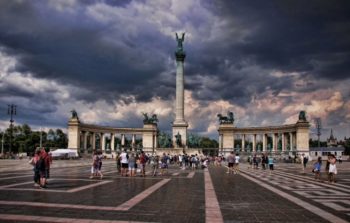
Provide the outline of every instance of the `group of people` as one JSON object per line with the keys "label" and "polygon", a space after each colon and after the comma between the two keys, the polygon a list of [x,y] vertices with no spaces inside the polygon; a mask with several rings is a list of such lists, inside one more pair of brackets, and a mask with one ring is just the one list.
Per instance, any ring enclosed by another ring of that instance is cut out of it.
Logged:
{"label": "group of people", "polygon": [[101,151],[97,152],[98,151],[94,151],[92,160],[91,173],[90,177],[91,179],[95,177],[100,177],[101,180],[103,177],[102,170],[101,172],[102,164],[103,155]]}
{"label": "group of people", "polygon": [[258,169],[259,167],[260,162],[263,170],[266,170],[267,166],[269,169],[271,173],[274,169],[274,160],[273,156],[269,156],[265,153],[260,155],[262,156],[260,157],[258,157],[255,153],[252,157],[248,157],[248,161],[253,169]]}
{"label": "group of people", "polygon": [[52,156],[44,149],[39,149],[39,148],[35,150],[35,152],[34,156],[30,159],[29,163],[33,166],[34,176],[33,178],[35,187],[43,188],[47,188],[48,182],[49,177],[50,179],[50,166],[52,163]]}
{"label": "group of people", "polygon": [[[331,183],[335,183],[336,181],[337,170],[336,163],[337,160],[334,154],[328,154],[327,160],[326,162],[325,171],[328,177],[328,182]],[[315,180],[320,181],[322,181],[321,178],[322,157],[318,157],[317,161],[314,163],[312,172],[314,172],[315,176]]]}

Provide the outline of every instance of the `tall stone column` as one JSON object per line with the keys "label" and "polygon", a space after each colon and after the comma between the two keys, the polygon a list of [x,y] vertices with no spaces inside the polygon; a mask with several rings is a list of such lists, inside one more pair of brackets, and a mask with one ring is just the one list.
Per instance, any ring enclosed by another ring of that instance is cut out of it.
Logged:
{"label": "tall stone column", "polygon": [[285,152],[286,150],[286,142],[285,144],[286,140],[285,133],[282,133],[282,152]]}
{"label": "tall stone column", "polygon": [[184,34],[183,32],[182,37],[183,38],[178,38],[178,36],[176,33],[176,39],[178,43],[178,45],[177,49],[175,53],[176,59],[176,99],[175,118],[172,129],[173,131],[173,143],[175,148],[179,147],[176,143],[176,135],[180,134],[182,147],[186,147],[187,143],[187,131],[188,123],[185,121],[184,116],[184,62],[186,55],[184,50],[183,49]]}
{"label": "tall stone column", "polygon": [[155,143],[154,148],[158,148],[158,137],[156,133],[155,135]]}
{"label": "tall stone column", "polygon": [[263,149],[261,150],[266,151],[267,151],[267,134],[264,133],[263,136]]}
{"label": "tall stone column", "polygon": [[252,151],[255,152],[256,152],[256,134],[253,134],[253,138],[252,147]]}

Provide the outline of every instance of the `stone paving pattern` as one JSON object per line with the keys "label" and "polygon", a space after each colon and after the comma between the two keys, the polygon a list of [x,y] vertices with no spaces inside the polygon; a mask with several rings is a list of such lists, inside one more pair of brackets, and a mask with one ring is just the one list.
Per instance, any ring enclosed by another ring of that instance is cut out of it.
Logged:
{"label": "stone paving pattern", "polygon": [[[0,222],[36,222],[40,220],[34,216],[44,216],[40,222],[84,222],[124,221],[147,222],[206,222],[206,211],[205,194],[209,193],[205,188],[205,176],[203,170],[182,170],[177,166],[170,166],[167,174],[163,176],[132,177],[122,177],[116,173],[115,161],[109,160],[104,160],[102,169],[105,174],[103,179],[89,179],[91,160],[80,160],[54,161],[51,171],[51,179],[47,189],[39,189],[34,187],[31,167],[26,160],[0,160]],[[301,164],[289,164],[279,163],[274,166],[276,170],[272,173],[266,170],[253,170],[246,164],[240,164],[242,172],[238,174],[226,174],[226,168],[210,166],[209,173],[219,205],[217,209],[222,215],[224,222],[325,222],[350,222],[350,163],[337,164],[338,170],[337,183],[331,185],[325,182],[321,183],[314,182],[310,164],[305,174],[301,173]],[[117,208],[141,194],[145,196],[128,210],[122,210]],[[307,204],[305,207],[283,197],[283,192]],[[147,192],[153,186],[162,185],[153,192]],[[310,207],[318,207],[321,211],[310,211]],[[281,194],[268,190],[269,186],[274,188]],[[324,212],[326,216],[337,216],[333,220],[322,215]],[[327,179],[324,173],[323,178]]]}

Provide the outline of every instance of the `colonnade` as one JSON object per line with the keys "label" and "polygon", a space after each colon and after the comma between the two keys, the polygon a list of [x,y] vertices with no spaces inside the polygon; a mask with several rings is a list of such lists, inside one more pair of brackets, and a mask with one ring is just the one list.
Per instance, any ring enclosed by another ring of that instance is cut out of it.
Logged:
{"label": "colonnade", "polygon": [[[232,138],[233,142],[232,148],[236,149],[236,150],[257,152],[258,151],[268,151],[269,149],[272,151],[278,151],[278,144],[281,139],[281,151],[292,151],[296,149],[296,132],[286,132],[284,133],[256,133],[252,134],[238,133],[234,133]],[[219,137],[219,142],[220,148],[227,148],[227,142],[225,147],[222,139],[223,135],[222,133]],[[272,137],[272,144],[268,144],[268,137]],[[248,140],[248,144],[252,145],[251,149],[246,143]],[[262,147],[259,147],[258,144],[262,144]],[[240,143],[235,143],[240,139]],[[258,142],[258,137],[260,139]]]}
{"label": "colonnade", "polygon": [[[142,148],[148,149],[152,149],[157,148],[157,124],[144,124],[143,128],[118,128],[85,124],[80,122],[78,118],[72,117],[68,123],[68,148],[86,151],[93,150],[100,150],[104,151],[107,149],[115,152],[116,144],[116,137],[120,138],[120,143],[121,149],[126,146],[126,136],[131,134],[131,143],[130,147],[133,149],[136,149],[136,138],[139,137],[142,141]],[[110,142],[107,148],[107,142],[106,137],[110,138]]]}
{"label": "colonnade", "polygon": [[[278,143],[281,142],[281,152],[290,151],[309,151],[309,122],[303,120],[299,120],[296,124],[276,126],[258,127],[236,128],[233,124],[220,124],[218,131],[219,131],[219,149],[233,149],[243,151],[257,152],[258,151],[270,151],[275,152],[279,151],[278,148]],[[250,143],[252,148],[247,147],[246,143],[249,137],[251,138]],[[272,137],[272,142],[268,144],[268,137]],[[262,148],[259,148],[258,144],[262,144]],[[237,143],[237,139],[240,139],[240,143]],[[258,142],[257,138],[261,138]]]}

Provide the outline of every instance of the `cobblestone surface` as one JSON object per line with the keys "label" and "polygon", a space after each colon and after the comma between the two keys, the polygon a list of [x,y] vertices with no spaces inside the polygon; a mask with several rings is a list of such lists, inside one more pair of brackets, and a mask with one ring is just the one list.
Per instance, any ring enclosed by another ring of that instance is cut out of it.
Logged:
{"label": "cobblestone surface", "polygon": [[[207,181],[203,170],[182,170],[177,166],[172,165],[164,176],[130,177],[121,177],[116,171],[115,161],[105,160],[103,164],[104,179],[89,179],[91,160],[80,160],[54,161],[51,171],[51,178],[47,189],[39,189],[34,186],[31,167],[26,160],[0,160],[0,222],[101,222],[120,222],[124,221],[147,222],[277,222],[350,222],[350,163],[338,164],[338,170],[337,183],[314,182],[310,164],[305,173],[301,173],[301,166],[297,164],[275,164],[275,170],[271,174],[268,170],[252,169],[246,164],[241,164],[241,174],[226,174],[226,166],[218,167],[210,166],[207,176],[211,177],[211,181]],[[214,206],[206,203],[206,196],[211,196],[211,192],[219,205]],[[207,182],[212,182],[213,190],[207,188]],[[219,212],[222,216],[222,220],[215,217]],[[326,176],[322,174],[325,181]]]}

